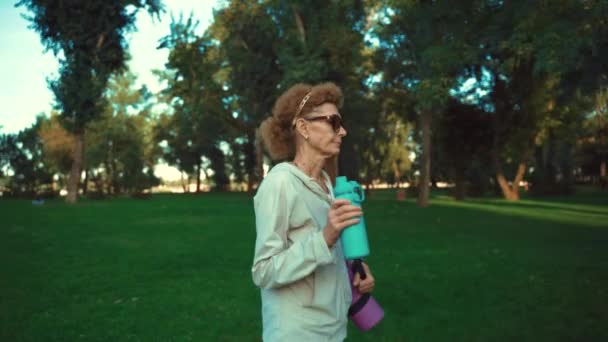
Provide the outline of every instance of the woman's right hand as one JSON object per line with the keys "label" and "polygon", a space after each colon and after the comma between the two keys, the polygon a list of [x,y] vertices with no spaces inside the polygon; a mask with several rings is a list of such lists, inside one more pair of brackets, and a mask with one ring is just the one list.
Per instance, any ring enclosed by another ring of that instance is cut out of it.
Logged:
{"label": "woman's right hand", "polygon": [[327,244],[331,248],[337,242],[343,229],[359,222],[362,215],[362,211],[360,207],[351,204],[351,202],[345,199],[336,199],[332,204],[329,210],[327,223],[323,231],[323,235]]}

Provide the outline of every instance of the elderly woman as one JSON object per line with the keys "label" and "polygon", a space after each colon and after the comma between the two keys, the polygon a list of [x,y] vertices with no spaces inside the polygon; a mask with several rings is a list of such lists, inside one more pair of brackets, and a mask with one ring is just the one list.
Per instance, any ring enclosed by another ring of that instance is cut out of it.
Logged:
{"label": "elderly woman", "polygon": [[[334,198],[332,186],[336,172],[336,159],[343,139],[347,133],[342,124],[342,118],[339,110],[343,101],[342,91],[331,82],[314,86],[300,84],[293,86],[277,99],[272,112],[272,116],[263,122],[258,133],[263,147],[274,161],[283,161],[272,168],[261,184],[254,199],[257,235],[252,270],[253,282],[261,288],[263,335],[264,341],[341,341],[346,338],[347,314],[351,301],[351,290],[346,266],[339,239],[342,230],[358,222],[362,213],[360,208],[351,204],[348,200]],[[364,263],[368,277],[362,281],[356,274],[353,284],[363,293],[369,293],[374,287],[374,279]]]}

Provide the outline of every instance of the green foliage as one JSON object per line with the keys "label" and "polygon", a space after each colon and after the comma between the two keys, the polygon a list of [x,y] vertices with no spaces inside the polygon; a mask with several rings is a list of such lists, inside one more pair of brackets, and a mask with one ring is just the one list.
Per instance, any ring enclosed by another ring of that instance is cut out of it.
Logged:
{"label": "green foliage", "polygon": [[244,170],[236,172],[247,175],[248,189],[252,190],[253,184],[259,176],[259,172],[256,168],[255,145],[255,129],[270,111],[277,96],[282,73],[277,60],[280,39],[277,27],[267,12],[268,3],[231,1],[228,5],[214,13],[214,21],[208,32],[220,45],[220,54],[222,62],[222,80],[226,91],[223,100],[226,109],[226,119],[230,128],[231,136],[241,148],[232,151],[233,167]]}
{"label": "green foliage", "polygon": [[42,142],[43,154],[46,162],[59,176],[61,179],[69,173],[73,160],[73,152],[74,140],[73,135],[66,131],[64,127],[60,124],[59,114],[52,112],[51,117],[43,121],[38,129],[38,134]]}
{"label": "green foliage", "polygon": [[[374,32],[379,40],[378,65],[382,68],[385,86],[401,88],[415,105],[416,111],[432,110],[437,114],[442,113],[451,95],[470,102],[471,96],[452,91],[472,78],[479,84],[485,83],[488,92],[487,77],[492,79],[487,99],[477,98],[473,101],[491,113],[493,138],[491,142],[495,172],[503,172],[501,164],[529,163],[535,143],[540,146],[546,143],[546,132],[557,127],[575,127],[570,124],[585,111],[577,94],[583,89],[594,94],[606,79],[608,67],[597,58],[606,50],[607,38],[597,32],[606,32],[606,5],[600,1],[581,2],[577,1],[535,2],[525,1],[493,2],[485,1],[439,2],[389,1],[378,7],[378,19]],[[445,134],[441,146],[463,146]],[[433,156],[453,155],[456,151],[434,151]],[[473,165],[475,160],[467,158],[462,163]],[[402,113],[403,117],[412,118],[411,111]],[[579,108],[578,112],[572,110],[573,106]]]}
{"label": "green foliage", "polygon": [[476,28],[474,24],[476,9],[476,2],[464,1],[457,4],[443,2],[387,1],[383,9],[385,19],[377,23],[376,33],[381,42],[379,52],[385,82],[392,87],[402,88],[414,99],[418,110],[439,109],[445,105],[449,96],[449,89],[454,86],[456,76],[463,71],[466,66],[476,62],[478,45],[475,40]]}
{"label": "green foliage", "polygon": [[46,119],[43,115],[38,115],[36,122],[32,126],[25,129],[16,134],[6,134],[0,135],[0,168],[3,174],[10,176],[6,185],[11,195],[16,196],[25,196],[34,197],[37,193],[52,192],[53,173],[46,163],[43,154],[42,142],[38,135],[38,130],[41,125]]}
{"label": "green foliage", "polygon": [[219,147],[213,146],[208,153],[208,157],[210,161],[209,167],[214,173],[212,177],[213,181],[213,189],[216,190],[223,191],[228,190],[229,185],[230,181],[227,173],[226,172],[226,164],[225,157],[224,153]]}
{"label": "green foliage", "polygon": [[577,163],[581,168],[582,174],[593,179],[594,184],[600,182],[604,186],[608,185],[608,178],[606,174],[602,175],[602,164],[604,169],[604,173],[608,172],[605,167],[608,162],[608,90],[604,89],[597,93],[594,99],[594,110],[583,118],[580,123],[580,128],[576,137],[576,155],[575,159]]}
{"label": "green foliage", "polygon": [[30,12],[30,16],[25,17],[32,23],[30,27],[39,33],[44,46],[59,57],[59,78],[49,81],[49,87],[55,95],[55,107],[60,113],[61,122],[70,133],[74,134],[74,156],[68,186],[68,201],[72,203],[77,202],[84,155],[84,135],[87,124],[101,115],[106,105],[103,94],[111,75],[124,70],[127,57],[126,51],[127,45],[125,38],[126,33],[134,29],[135,16],[139,9],[146,8],[151,14],[160,12],[162,8],[159,0],[123,0],[101,1],[57,0],[21,0],[15,5],[26,7]]}
{"label": "green foliage", "polygon": [[[608,85],[608,7],[604,1],[484,1],[470,0],[455,2],[392,0],[380,2],[358,1],[225,1],[214,13],[214,21],[203,34],[196,34],[196,18],[172,18],[169,34],[160,41],[160,47],[170,50],[166,68],[155,72],[167,85],[158,98],[170,108],[158,118],[151,118],[145,89],[129,89],[129,77],[115,78],[110,85],[125,91],[108,90],[108,78],[123,70],[127,59],[125,35],[134,29],[134,16],[141,8],[157,14],[161,9],[159,1],[130,0],[103,2],[23,0],[16,5],[28,8],[33,29],[40,33],[43,44],[62,58],[58,78],[48,82],[55,95],[61,121],[71,133],[81,134],[89,125],[97,130],[85,135],[91,150],[85,149],[93,181],[105,179],[114,184],[121,174],[138,184],[142,172],[151,173],[158,156],[199,181],[203,172],[217,189],[227,189],[230,181],[247,182],[250,191],[258,180],[255,150],[255,128],[268,116],[278,95],[295,83],[333,81],[343,89],[346,101],[342,113],[348,133],[341,150],[340,169],[346,176],[368,183],[377,180],[392,182],[399,178],[411,179],[415,170],[427,174],[426,156],[430,156],[432,179],[467,184],[477,195],[490,189],[489,175],[502,173],[511,179],[520,164],[535,171],[529,178],[540,188],[555,188],[552,184],[563,178],[565,188],[572,187],[574,169],[591,175],[605,159],[592,120],[583,120],[584,115],[595,110],[593,97]],[[53,172],[66,173],[69,149],[45,149],[45,157]],[[47,139],[60,136],[60,129],[42,128]],[[109,140],[115,142],[122,152],[107,148]],[[129,138],[125,128],[140,128]],[[431,113],[419,122],[419,113]],[[125,168],[136,168],[131,177]],[[411,151],[417,158],[410,164]],[[420,139],[429,131],[429,140]],[[111,166],[117,159],[122,166]]]}
{"label": "green foliage", "polygon": [[86,143],[88,147],[86,151],[87,168],[90,170],[97,192],[107,192],[113,194],[124,193],[137,193],[152,186],[157,185],[159,181],[153,174],[158,154],[151,143],[153,122],[150,116],[149,107],[146,103],[146,88],[134,89],[135,77],[132,73],[124,73],[113,77],[110,81],[106,95],[107,106],[102,116],[90,123],[87,127]]}
{"label": "green foliage", "polygon": [[339,162],[340,172],[352,179],[359,179],[366,176],[364,155],[369,147],[366,138],[381,116],[379,102],[371,95],[369,85],[365,83],[374,71],[371,53],[365,46],[364,41],[367,9],[361,1],[341,1],[337,2],[317,1],[313,3],[300,1],[291,2],[277,1],[269,1],[266,11],[277,28],[278,41],[275,47],[279,79],[278,90],[283,91],[296,83],[303,82],[314,84],[326,81],[332,81],[341,87],[345,96],[344,107],[341,111],[348,135],[343,144]]}
{"label": "green foliage", "polygon": [[359,172],[359,176],[368,184],[375,180],[381,179],[386,180],[388,184],[397,184],[395,183],[411,180],[412,162],[411,164],[410,155],[414,149],[413,142],[411,138],[412,131],[411,126],[397,115],[393,113],[388,114],[378,113],[376,117],[378,121],[374,123],[367,133],[363,138],[363,143],[358,147],[361,155],[361,166]]}
{"label": "green foliage", "polygon": [[56,56],[60,56],[60,74],[58,79],[50,81],[50,87],[53,92],[64,123],[71,132],[81,132],[87,123],[103,112],[102,94],[111,74],[124,68],[127,57],[125,34],[134,29],[135,15],[140,8],[147,8],[150,13],[158,13],[161,9],[160,1],[156,0],[89,1],[67,0],[21,0],[15,5],[26,7],[31,13],[27,18],[31,23],[30,27],[39,33],[43,44],[46,48],[53,51]]}
{"label": "green foliage", "polygon": [[[184,172],[193,175],[200,180],[203,158],[210,159],[216,185],[220,189],[226,188],[227,181],[223,152],[219,148],[219,144],[227,138],[230,119],[222,101],[224,93],[217,79],[221,62],[217,45],[212,37],[205,35],[201,37],[196,36],[195,31],[197,24],[191,17],[185,20],[180,17],[178,21],[172,19],[170,35],[161,40],[161,47],[171,49],[166,71],[158,74],[168,82],[167,88],[163,90],[162,95],[165,102],[172,106],[173,112],[162,116],[156,129],[156,140],[164,144],[163,159]],[[199,180],[197,190],[201,187]]]}
{"label": "green foliage", "polygon": [[14,141],[16,136],[13,134],[8,134],[2,133],[0,136],[0,177],[4,177],[8,173],[8,169],[12,155],[17,149],[13,147],[16,145]]}
{"label": "green foliage", "polygon": [[492,115],[483,111],[472,105],[463,104],[456,100],[451,100],[439,121],[436,129],[437,153],[434,160],[444,179],[449,179],[455,183],[454,194],[457,199],[462,199],[466,196],[481,196],[488,190],[488,182],[491,177],[487,171],[483,173],[484,165],[491,164],[491,149],[493,141]]}

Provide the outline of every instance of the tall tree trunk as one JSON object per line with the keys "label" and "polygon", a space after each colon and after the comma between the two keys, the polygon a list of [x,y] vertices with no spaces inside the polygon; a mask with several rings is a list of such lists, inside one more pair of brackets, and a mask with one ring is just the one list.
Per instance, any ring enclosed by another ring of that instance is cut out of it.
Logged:
{"label": "tall tree trunk", "polygon": [[83,195],[86,195],[88,190],[88,188],[89,172],[85,167],[84,173],[85,171],[85,176],[83,184]]}
{"label": "tall tree trunk", "polygon": [[505,176],[503,171],[497,154],[495,153],[493,157],[496,170],[496,179],[500,187],[503,194],[504,198],[511,201],[515,201],[519,200],[519,184],[523,179],[526,169],[526,157],[522,158],[523,160],[519,163],[516,175],[514,181],[510,186]]}
{"label": "tall tree trunk", "polygon": [[504,175],[501,171],[497,171],[496,178],[505,199],[514,201],[518,199],[517,195],[513,192],[511,187],[506,179]]}
{"label": "tall tree trunk", "polygon": [[255,128],[251,129],[248,129],[247,140],[244,147],[245,157],[245,166],[247,174],[247,189],[248,193],[253,194],[253,187],[257,180],[256,173],[256,164],[257,166],[256,157],[256,135]]}
{"label": "tall tree trunk", "polygon": [[431,184],[430,187],[434,189],[438,189],[438,183],[437,178],[433,176],[431,171],[431,173],[432,177],[431,175],[430,184]]}
{"label": "tall tree trunk", "polygon": [[429,187],[431,167],[431,135],[432,113],[429,109],[422,112],[420,120],[422,136],[422,149],[421,162],[420,179],[418,200],[417,203],[419,207],[427,207],[429,204]]}
{"label": "tall tree trunk", "polygon": [[[608,95],[608,90],[606,90],[606,93],[600,96],[598,95],[596,106],[596,113],[597,127],[599,128],[598,135],[598,140],[601,146],[606,146],[606,134],[608,126],[606,128],[604,122],[604,116],[602,113],[606,104],[606,97],[604,97]],[[602,153],[600,165],[599,176],[599,185],[601,189],[608,188],[608,181],[606,157],[604,153]]]}
{"label": "tall tree trunk", "polygon": [[94,172],[92,176],[94,184],[95,184],[96,191],[101,195],[103,195],[105,192],[103,179],[101,173],[98,173]]}
{"label": "tall tree trunk", "polygon": [[455,185],[453,191],[454,191],[453,195],[456,201],[462,201],[465,199],[467,190],[466,173],[465,169],[457,164],[454,176],[454,181]]}
{"label": "tall tree trunk", "polygon": [[201,162],[200,157],[197,165],[196,168],[197,181],[196,179],[196,193],[200,193],[200,188],[201,166]]}
{"label": "tall tree trunk", "polygon": [[108,158],[106,158],[103,169],[104,169],[103,173],[99,174],[100,181],[102,185],[104,190],[106,194],[110,195],[111,193],[111,184],[110,180],[111,170],[111,165]]}
{"label": "tall tree trunk", "polygon": [[605,160],[602,160],[600,164],[600,188],[603,189],[608,187],[607,165],[607,164]]}
{"label": "tall tree trunk", "polygon": [[208,181],[210,180],[210,176],[207,170],[207,168],[202,168],[202,171],[204,175],[206,180]]}
{"label": "tall tree trunk", "polygon": [[113,158],[109,161],[112,165],[112,174],[111,178],[112,190],[112,194],[114,195],[119,194],[120,190],[120,188],[118,182],[118,167],[115,159]]}
{"label": "tall tree trunk", "polygon": [[189,184],[186,184],[188,183],[184,181],[184,172],[182,171],[180,171],[180,182],[182,186],[183,191],[184,193],[188,193],[189,191]]}
{"label": "tall tree trunk", "polygon": [[306,47],[306,32],[304,27],[304,23],[300,14],[296,9],[294,6],[293,9],[297,30],[298,28],[299,36],[300,40],[303,46]]}
{"label": "tall tree trunk", "polygon": [[463,201],[466,197],[466,187],[465,180],[463,179],[457,179],[459,180],[455,180],[454,195],[454,199],[458,201]]}
{"label": "tall tree trunk", "polygon": [[548,131],[548,138],[546,143],[547,147],[547,152],[545,164],[545,170],[543,180],[547,185],[551,187],[555,187],[557,183],[557,169],[555,164],[556,154],[556,145],[557,143],[552,129],[550,128]]}
{"label": "tall tree trunk", "polygon": [[393,160],[392,164],[391,165],[394,173],[394,177],[396,185],[397,190],[398,189],[400,188],[401,174],[400,170],[399,165],[396,160]]}
{"label": "tall tree trunk", "polygon": [[258,178],[259,179],[263,179],[264,177],[263,165],[264,163],[264,151],[262,138],[259,129],[256,129],[255,141],[256,159],[256,170]]}
{"label": "tall tree trunk", "polygon": [[66,199],[68,203],[76,203],[78,199],[80,183],[81,175],[83,166],[84,150],[84,132],[81,132],[74,134],[74,145],[73,160],[68,183],[68,189],[67,199]]}

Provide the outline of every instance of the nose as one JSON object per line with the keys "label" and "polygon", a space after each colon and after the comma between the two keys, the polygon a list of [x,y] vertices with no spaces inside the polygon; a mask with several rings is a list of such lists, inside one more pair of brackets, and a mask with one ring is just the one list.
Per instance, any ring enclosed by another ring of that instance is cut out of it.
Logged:
{"label": "nose", "polygon": [[338,136],[343,137],[347,135],[347,133],[346,129],[342,126],[341,125],[339,132],[338,131]]}

